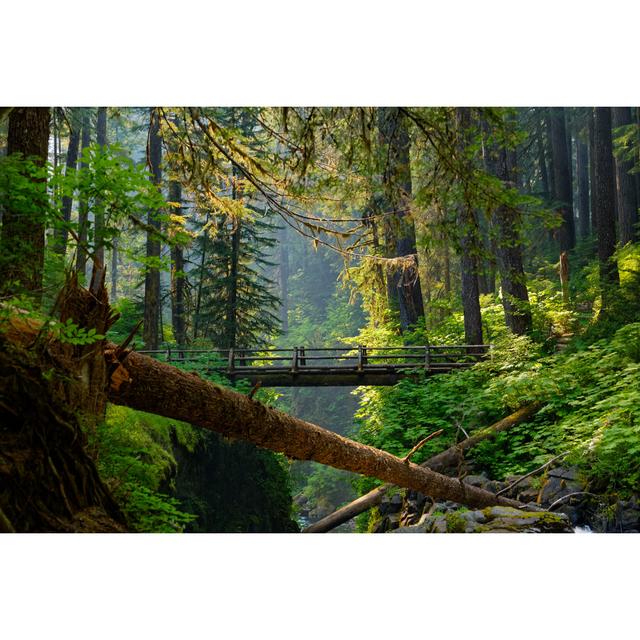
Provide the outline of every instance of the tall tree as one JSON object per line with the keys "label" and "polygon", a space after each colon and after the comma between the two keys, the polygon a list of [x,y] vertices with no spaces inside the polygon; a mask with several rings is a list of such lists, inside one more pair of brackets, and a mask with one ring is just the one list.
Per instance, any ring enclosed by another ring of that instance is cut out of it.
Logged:
{"label": "tall tree", "polygon": [[255,217],[251,224],[238,221],[228,224],[225,219],[218,219],[215,224],[215,231],[204,225],[195,242],[195,257],[199,264],[194,335],[211,340],[215,346],[226,348],[261,346],[267,344],[272,336],[278,332],[279,320],[276,314],[280,299],[272,292],[276,285],[265,274],[275,266],[268,257],[275,244],[276,227],[268,219],[268,214],[255,209]]}
{"label": "tall tree", "polygon": [[425,315],[418,269],[415,229],[410,210],[412,188],[410,162],[410,142],[406,119],[400,108],[378,108],[378,125],[381,145],[382,169],[382,176],[387,214],[385,218],[385,241],[387,258],[407,258],[401,268],[390,268],[387,277],[387,286],[390,303],[399,310],[401,330],[405,330]]}
{"label": "tall tree", "polygon": [[551,195],[545,150],[545,144],[541,119],[538,113],[538,109],[534,109],[535,125],[536,145],[538,166],[542,188],[543,196],[546,200],[550,199]]}
{"label": "tall tree", "polygon": [[[27,176],[36,183],[31,193],[20,201],[8,201],[5,205],[2,222],[2,267],[0,275],[3,289],[11,291],[27,291],[32,293],[36,299],[40,299],[42,293],[45,239],[45,220],[44,215],[47,199],[45,178],[32,176],[27,168]],[[37,166],[42,166],[47,162],[50,121],[50,108],[13,108],[9,115],[7,145],[7,155],[20,154],[23,159],[31,161]]]}
{"label": "tall tree", "polygon": [[589,147],[589,171],[590,193],[591,226],[592,232],[596,232],[598,227],[597,216],[596,189],[596,144],[595,121],[595,112],[593,108],[588,109],[588,125]]}
{"label": "tall tree", "polygon": [[[231,233],[229,257],[229,276],[227,282],[227,294],[225,320],[225,335],[224,346],[228,348],[234,348],[237,346],[238,324],[238,295],[239,273],[240,249],[241,233],[243,224],[240,219],[233,220],[233,227]],[[241,194],[237,186],[237,176],[234,171],[232,186],[232,199],[241,199]]]}
{"label": "tall tree", "polygon": [[[521,215],[517,209],[502,205],[497,207],[492,216],[492,224],[496,231],[496,250],[501,281],[502,297],[506,323],[512,332],[518,335],[526,334],[531,330],[532,320],[523,262],[523,251],[521,233]],[[515,151],[502,147],[487,150],[488,169],[508,187],[516,189],[516,156]]]}
{"label": "tall tree", "polygon": [[289,256],[287,234],[287,224],[282,224],[280,228],[278,236],[279,252],[279,278],[281,306],[281,331],[285,336],[288,332],[288,294],[289,264]]}
{"label": "tall tree", "polygon": [[[71,172],[76,170],[80,143],[81,131],[81,126],[76,109],[69,110],[69,127],[70,125],[69,138],[66,159],[65,175],[69,176]],[[68,227],[61,225],[56,228],[55,232],[54,251],[60,255],[65,256],[68,242]],[[65,225],[70,224],[73,199],[73,194],[64,194],[62,201],[62,215]]]}
{"label": "tall tree", "polygon": [[[186,294],[184,250],[180,242],[176,241],[171,247],[171,298],[172,324],[175,342],[180,346],[187,345],[186,318]],[[169,201],[178,205],[174,210],[173,215],[181,215],[182,192],[181,185],[177,180],[171,180],[169,184]]]}
{"label": "tall tree", "polygon": [[[161,243],[158,235],[154,230],[160,230],[160,219],[157,211],[153,210],[148,212],[147,221],[148,227],[146,243],[146,256],[147,262],[145,266],[143,338],[145,348],[151,350],[158,349],[160,342],[160,318],[161,308],[160,285],[160,273],[159,266],[161,251]],[[153,183],[160,189],[162,178],[161,164],[162,158],[162,139],[160,133],[160,123],[158,110],[153,107],[150,111],[150,119],[147,156]]]}
{"label": "tall tree", "polygon": [[[633,161],[617,156],[615,160],[616,175],[618,236],[620,242],[623,246],[638,236],[635,227],[638,221],[638,203],[636,191],[635,176],[629,172],[633,169]],[[633,120],[630,107],[614,107],[612,111],[612,128],[616,129],[631,124]]]}
{"label": "tall tree", "polygon": [[602,309],[606,311],[610,308],[616,290],[619,284],[619,275],[616,263],[613,258],[616,241],[615,176],[612,143],[611,109],[607,107],[596,107],[595,112],[595,173],[596,207],[598,226],[598,250],[600,286],[602,297]]}
{"label": "tall tree", "polygon": [[[102,204],[99,199],[96,203],[94,229],[94,246],[95,258],[100,265],[104,265],[104,213]],[[97,107],[96,141],[103,151],[107,148],[107,107]]]}
{"label": "tall tree", "polygon": [[565,109],[553,107],[551,111],[550,121],[551,127],[550,134],[553,159],[554,184],[555,188],[554,198],[557,202],[559,211],[562,217],[562,223],[558,232],[560,252],[572,250],[575,245],[575,230],[573,214],[573,206],[572,187],[565,121]]}
{"label": "tall tree", "polygon": [[587,144],[581,140],[577,138],[576,149],[576,165],[578,193],[578,210],[580,234],[581,238],[588,238],[590,231],[590,207],[589,184],[589,173],[588,150]]}
{"label": "tall tree", "polygon": [[[482,320],[479,299],[479,284],[478,279],[480,244],[480,233],[476,213],[470,205],[467,198],[463,196],[462,202],[458,204],[457,217],[459,238],[458,247],[460,253],[461,273],[461,291],[464,319],[465,342],[470,345],[480,345],[483,341]],[[469,108],[456,108],[456,120],[458,137],[457,150],[464,163],[467,154],[468,138],[471,125],[471,113]]]}
{"label": "tall tree", "polygon": [[[88,217],[89,204],[86,196],[82,196],[79,201],[78,218],[78,234],[79,242],[77,247],[76,260],[76,272],[81,275],[83,281],[86,277],[86,273],[88,242],[88,226],[89,222]],[[82,120],[81,148],[83,157],[85,150],[91,145],[91,129],[90,114],[88,109],[83,109]],[[81,169],[86,169],[88,166],[85,161],[81,161]]]}

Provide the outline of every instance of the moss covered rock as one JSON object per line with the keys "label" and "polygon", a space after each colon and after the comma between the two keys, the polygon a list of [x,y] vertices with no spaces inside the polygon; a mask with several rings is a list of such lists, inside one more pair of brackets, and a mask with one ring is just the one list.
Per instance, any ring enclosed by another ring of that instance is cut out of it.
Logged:
{"label": "moss covered rock", "polygon": [[565,515],[542,511],[526,511],[508,507],[495,506],[475,511],[454,511],[441,515],[426,516],[416,525],[398,528],[395,532],[400,533],[572,533],[573,530],[568,519]]}

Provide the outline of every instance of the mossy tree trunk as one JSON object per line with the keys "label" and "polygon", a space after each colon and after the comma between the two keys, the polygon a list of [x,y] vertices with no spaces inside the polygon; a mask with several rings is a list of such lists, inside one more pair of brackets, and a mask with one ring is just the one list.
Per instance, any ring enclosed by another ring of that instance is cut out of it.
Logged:
{"label": "mossy tree trunk", "polygon": [[[45,239],[45,221],[43,214],[47,202],[46,183],[38,181],[38,188],[32,193],[31,206],[23,210],[16,201],[15,206],[7,206],[3,214],[1,243],[2,259],[1,279],[3,288],[8,287],[29,292],[39,299],[42,293]],[[41,166],[47,162],[50,119],[50,108],[13,108],[9,114],[7,148],[7,155],[17,153]]]}

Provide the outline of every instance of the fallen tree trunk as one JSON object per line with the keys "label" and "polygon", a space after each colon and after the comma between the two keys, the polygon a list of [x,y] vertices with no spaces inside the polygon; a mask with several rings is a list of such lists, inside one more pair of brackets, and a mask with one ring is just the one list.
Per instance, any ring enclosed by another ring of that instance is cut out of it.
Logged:
{"label": "fallen tree trunk", "polygon": [[[432,457],[420,465],[433,471],[442,472],[459,464],[465,451],[471,448],[480,442],[492,438],[497,434],[525,421],[536,413],[540,408],[539,404],[534,403],[524,407],[489,427],[480,431],[463,441]],[[302,533],[323,533],[331,530],[374,507],[380,504],[386,493],[393,484],[386,484],[376,488],[337,510],[331,514],[304,529]]]}
{"label": "fallen tree trunk", "polygon": [[[110,402],[187,422],[229,437],[241,439],[296,459],[309,460],[372,477],[423,493],[439,500],[449,500],[472,507],[499,505],[522,507],[519,503],[403,460],[386,452],[356,442],[263,405],[246,396],[203,380],[196,374],[183,371],[113,344],[104,343],[105,371],[109,386],[106,390]],[[21,322],[20,318],[10,317],[3,328],[6,337],[19,343],[32,343],[42,328],[39,322]],[[77,374],[75,358],[55,360],[62,370],[67,366],[73,374]],[[55,347],[56,339],[48,335],[49,346]],[[91,347],[102,347],[99,341]],[[81,312],[72,315],[83,318]]]}
{"label": "fallen tree trunk", "polygon": [[472,507],[484,507],[498,504],[521,507],[519,503],[403,460],[391,454],[354,441],[266,406],[246,396],[203,380],[198,375],[180,370],[135,352],[120,354],[116,345],[108,345],[106,356],[111,365],[111,385],[108,398],[113,403],[183,421],[234,438],[239,438],[295,459],[311,460],[334,467],[376,478],[429,495],[435,499],[449,500]]}

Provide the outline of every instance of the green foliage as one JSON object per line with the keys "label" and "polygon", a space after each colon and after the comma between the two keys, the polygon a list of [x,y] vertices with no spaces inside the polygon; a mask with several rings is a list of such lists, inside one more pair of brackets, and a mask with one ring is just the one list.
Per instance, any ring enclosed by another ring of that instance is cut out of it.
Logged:
{"label": "green foliage", "polygon": [[202,225],[195,243],[195,255],[193,260],[197,265],[198,290],[196,308],[193,321],[200,335],[211,341],[216,346],[221,347],[267,345],[278,331],[280,321],[275,312],[279,305],[279,299],[274,293],[274,283],[266,274],[266,270],[274,265],[267,256],[274,243],[275,227],[266,216],[252,211],[252,220],[227,224],[222,221]]}
{"label": "green foliage", "polygon": [[324,465],[314,464],[314,469],[308,476],[302,494],[307,497],[312,504],[317,504],[323,502],[328,503],[334,507],[338,507],[352,498],[353,491],[351,486],[352,476],[350,473]]}
{"label": "green foliage", "polygon": [[128,519],[130,526],[139,532],[182,532],[186,525],[194,520],[194,516],[181,510],[178,501],[167,495],[176,469],[176,462],[171,452],[172,430],[175,438],[193,449],[199,436],[189,425],[114,405],[109,405],[106,421],[98,426],[92,444],[97,452],[98,469],[103,479],[111,489]]}
{"label": "green foliage", "polygon": [[50,320],[49,325],[52,333],[60,342],[75,345],[88,345],[101,340],[106,336],[97,333],[95,328],[88,329],[81,327],[74,323],[73,319],[69,318],[64,323]]}
{"label": "green foliage", "polygon": [[[81,168],[63,172],[61,167],[49,178],[49,186],[55,196],[53,206],[55,211],[60,211],[63,196],[72,197],[75,193],[79,199],[86,201],[91,211],[104,216],[104,227],[101,238],[96,240],[105,246],[111,246],[112,239],[120,234],[124,222],[128,222],[132,217],[138,219],[150,211],[156,212],[156,218],[160,221],[167,221],[161,209],[167,204],[161,193],[150,180],[150,174],[144,165],[137,165],[125,154],[125,150],[116,143],[102,149],[98,144],[93,144],[83,150],[80,160],[82,164]],[[80,230],[76,222],[65,223],[58,214],[54,220],[55,228],[66,227],[72,232],[78,234]]]}
{"label": "green foliage", "polygon": [[[506,336],[497,341],[490,358],[468,370],[417,381],[405,380],[390,388],[361,388],[361,406],[357,414],[359,424],[358,439],[402,457],[418,441],[434,431],[443,428],[445,434],[430,442],[415,456],[416,463],[426,459],[477,429],[491,424],[519,407],[535,401],[543,403],[543,408],[533,419],[476,446],[469,455],[479,467],[498,480],[510,474],[527,472],[559,453],[570,451],[568,461],[581,467],[587,479],[602,490],[630,493],[640,483],[640,435],[638,428],[640,413],[640,388],[637,383],[640,358],[640,323],[622,326],[612,337],[582,347],[576,346],[564,353],[544,356],[544,345],[536,345],[529,338]],[[358,485],[361,492],[370,490],[376,483],[363,479]],[[548,313],[556,313],[553,304]]]}

